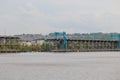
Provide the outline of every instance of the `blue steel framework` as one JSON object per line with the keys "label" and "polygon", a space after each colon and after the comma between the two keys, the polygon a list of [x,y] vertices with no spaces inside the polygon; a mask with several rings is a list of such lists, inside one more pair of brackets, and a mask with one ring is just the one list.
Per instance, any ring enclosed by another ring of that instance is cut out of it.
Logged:
{"label": "blue steel framework", "polygon": [[118,37],[119,39],[118,46],[120,49],[120,35],[119,33]]}
{"label": "blue steel framework", "polygon": [[58,37],[61,33],[63,37],[62,48],[65,49],[66,49],[67,40],[66,37],[66,32],[55,32],[54,34],[56,39],[58,39]]}

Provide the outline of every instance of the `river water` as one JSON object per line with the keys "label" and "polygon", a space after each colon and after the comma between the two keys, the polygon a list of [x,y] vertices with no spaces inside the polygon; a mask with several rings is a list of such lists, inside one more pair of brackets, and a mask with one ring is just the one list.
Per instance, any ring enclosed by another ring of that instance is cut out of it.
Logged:
{"label": "river water", "polygon": [[22,53],[4,54],[0,54],[0,80],[120,80],[120,52],[87,52],[69,53],[37,53],[31,52],[33,53]]}

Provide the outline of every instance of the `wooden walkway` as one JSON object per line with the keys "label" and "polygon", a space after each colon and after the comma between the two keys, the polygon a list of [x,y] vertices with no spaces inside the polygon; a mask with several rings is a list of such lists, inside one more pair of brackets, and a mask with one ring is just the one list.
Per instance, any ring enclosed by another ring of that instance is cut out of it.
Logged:
{"label": "wooden walkway", "polygon": [[75,50],[77,49],[72,50],[68,49],[70,50],[64,49],[59,49],[57,50],[51,50],[51,52],[97,52],[110,51],[120,51],[120,49],[89,49],[79,50]]}
{"label": "wooden walkway", "polygon": [[18,53],[22,51],[19,50],[0,50],[0,53]]}

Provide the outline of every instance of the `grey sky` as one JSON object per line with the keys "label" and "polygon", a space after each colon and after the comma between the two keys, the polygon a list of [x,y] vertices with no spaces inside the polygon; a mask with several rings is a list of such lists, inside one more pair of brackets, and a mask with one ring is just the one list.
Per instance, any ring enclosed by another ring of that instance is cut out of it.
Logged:
{"label": "grey sky", "polygon": [[32,33],[39,33],[46,34],[50,32],[59,31],[65,31],[68,33],[80,32],[78,33],[87,32],[119,32],[120,30],[120,0],[0,0],[0,34],[2,35],[6,31],[7,34],[13,34]]}

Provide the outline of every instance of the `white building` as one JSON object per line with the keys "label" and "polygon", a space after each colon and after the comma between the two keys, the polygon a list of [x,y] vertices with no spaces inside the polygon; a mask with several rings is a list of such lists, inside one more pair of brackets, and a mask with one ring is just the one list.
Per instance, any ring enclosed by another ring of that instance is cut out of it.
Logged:
{"label": "white building", "polygon": [[46,42],[44,41],[46,40],[35,40],[31,41],[31,44],[34,45],[41,45]]}
{"label": "white building", "polygon": [[23,41],[22,43],[21,41],[21,45],[26,46],[31,46],[32,44],[32,43],[27,41]]}

